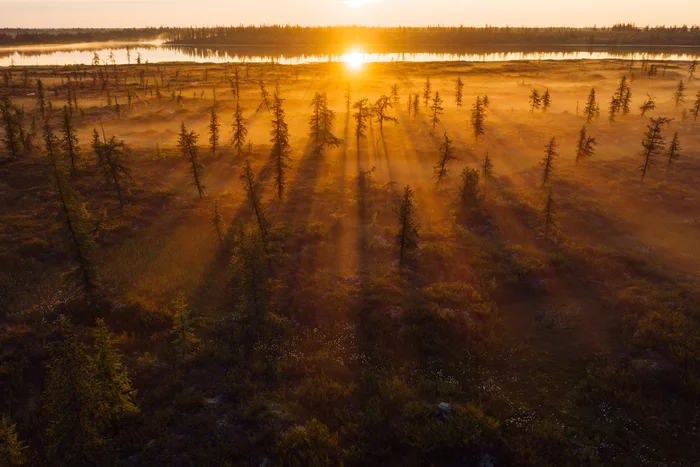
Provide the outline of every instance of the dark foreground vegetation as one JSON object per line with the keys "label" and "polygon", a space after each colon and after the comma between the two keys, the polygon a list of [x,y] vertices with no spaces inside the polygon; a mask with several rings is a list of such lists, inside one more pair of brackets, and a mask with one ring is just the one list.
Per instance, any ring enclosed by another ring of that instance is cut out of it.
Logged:
{"label": "dark foreground vegetation", "polygon": [[292,26],[245,26],[186,28],[102,29],[0,29],[0,46],[136,40],[164,39],[174,44],[202,45],[311,46],[335,46],[348,44],[367,46],[379,45],[414,49],[434,45],[445,47],[470,47],[482,45],[573,45],[700,46],[700,26],[638,27],[634,25],[621,24],[609,27],[574,28],[556,27],[542,28],[520,27],[401,27],[387,28],[356,26],[310,27]]}
{"label": "dark foreground vegetation", "polygon": [[337,63],[290,67],[275,65],[110,65],[97,57],[93,66],[0,69],[0,465],[95,465],[438,465],[517,466],[694,465],[700,461],[697,442],[700,419],[700,192],[700,86],[693,63],[609,62],[379,64],[350,67]]}

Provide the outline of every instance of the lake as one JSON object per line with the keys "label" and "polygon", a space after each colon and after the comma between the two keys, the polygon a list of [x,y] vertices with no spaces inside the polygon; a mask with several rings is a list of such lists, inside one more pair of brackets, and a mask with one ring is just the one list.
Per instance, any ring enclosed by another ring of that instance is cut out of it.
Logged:
{"label": "lake", "polygon": [[528,46],[516,45],[472,48],[468,50],[440,45],[428,45],[419,51],[405,51],[385,50],[380,46],[344,46],[304,47],[252,46],[209,47],[195,46],[172,46],[157,42],[135,43],[87,43],[64,45],[30,46],[0,48],[0,66],[36,66],[91,65],[96,52],[102,62],[121,64],[135,63],[139,55],[143,63],[182,62],[212,63],[273,62],[291,65],[330,62],[354,63],[393,62],[469,61],[474,62],[559,60],[604,60],[611,59],[669,61],[688,61],[700,58],[700,47],[590,46]]}

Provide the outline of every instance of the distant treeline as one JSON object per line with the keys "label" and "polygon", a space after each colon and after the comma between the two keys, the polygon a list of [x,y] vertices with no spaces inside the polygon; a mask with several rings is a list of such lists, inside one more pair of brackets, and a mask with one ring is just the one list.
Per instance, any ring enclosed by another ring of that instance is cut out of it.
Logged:
{"label": "distant treeline", "polygon": [[700,46],[700,26],[658,27],[637,27],[631,24],[621,24],[610,27],[573,28],[559,27],[544,28],[512,27],[395,27],[390,28],[355,26],[304,27],[298,26],[252,26],[193,28],[76,29],[0,29],[0,46],[76,43],[81,42],[123,41],[163,39],[175,45],[279,45],[292,46],[345,45],[425,46],[430,45],[454,46],[518,44],[523,45],[609,45]]}
{"label": "distant treeline", "polygon": [[618,25],[607,28],[564,28],[560,27],[544,28],[509,27],[396,27],[388,28],[353,26],[347,27],[307,27],[285,26],[192,28],[173,33],[172,44],[223,45],[296,45],[300,46],[350,44],[365,45],[421,46],[429,44],[458,46],[509,44],[542,44],[557,45],[574,44],[597,45],[689,45],[700,46],[700,26],[640,28],[630,25]]}
{"label": "distant treeline", "polygon": [[168,39],[176,33],[182,33],[171,28],[161,28],[115,29],[95,29],[87,28],[65,29],[0,29],[0,46],[25,45],[60,44],[87,42],[151,40],[159,38]]}

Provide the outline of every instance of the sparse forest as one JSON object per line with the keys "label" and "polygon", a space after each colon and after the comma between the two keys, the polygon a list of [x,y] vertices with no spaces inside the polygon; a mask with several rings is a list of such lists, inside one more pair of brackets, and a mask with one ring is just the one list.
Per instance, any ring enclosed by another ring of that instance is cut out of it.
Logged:
{"label": "sparse forest", "polygon": [[[574,466],[699,464],[700,334],[700,83],[690,62],[611,61],[367,63],[355,68],[339,63],[287,66],[271,63],[221,64],[146,64],[135,60],[126,66],[98,58],[93,65],[1,68],[0,97],[0,466],[159,465],[361,466],[374,465]],[[228,28],[125,31],[112,38],[167,33],[175,42],[284,41],[333,43],[353,34],[390,41],[485,41],[698,43],[699,29],[618,27],[594,29],[446,28]],[[33,41],[30,33],[0,32],[0,42]],[[103,38],[110,32],[87,31],[56,33],[56,42],[78,33]]]}

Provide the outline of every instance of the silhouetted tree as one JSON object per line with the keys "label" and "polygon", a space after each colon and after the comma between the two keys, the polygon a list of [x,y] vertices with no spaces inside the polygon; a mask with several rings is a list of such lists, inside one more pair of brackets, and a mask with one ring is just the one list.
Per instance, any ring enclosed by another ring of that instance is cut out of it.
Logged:
{"label": "silhouetted tree", "polygon": [[432,129],[434,130],[440,121],[440,117],[443,113],[444,108],[442,106],[443,101],[439,95],[439,91],[436,91],[432,104],[430,108],[432,112]]}
{"label": "silhouetted tree", "polygon": [[600,108],[596,100],[596,95],[595,88],[592,88],[587,99],[587,102],[583,112],[587,123],[590,123],[596,118],[600,115]]}
{"label": "silhouetted tree", "polygon": [[247,127],[246,126],[248,122],[243,115],[243,108],[241,107],[240,100],[237,100],[234,114],[233,131],[233,144],[237,157],[242,154],[245,143],[248,133]]}
{"label": "silhouetted tree", "polygon": [[555,225],[554,220],[555,206],[552,193],[552,188],[550,187],[546,197],[545,202],[543,207],[544,227],[544,236],[545,240],[548,240],[553,229]]}
{"label": "silhouetted tree", "polygon": [[487,189],[488,181],[493,178],[493,163],[492,163],[488,152],[486,152],[483,161],[481,165],[482,172],[484,179],[484,190],[486,194]]}
{"label": "silhouetted tree", "polygon": [[472,107],[471,114],[471,123],[475,139],[477,139],[484,134],[484,125],[486,113],[481,99],[478,95]]}
{"label": "silhouetted tree", "polygon": [[680,80],[678,84],[675,92],[674,95],[675,105],[677,109],[681,104],[685,102],[685,86],[683,82],[683,80]]}
{"label": "silhouetted tree", "polygon": [[61,144],[64,153],[69,159],[72,173],[77,172],[77,164],[80,158],[79,147],[79,142],[76,131],[73,125],[71,116],[67,106],[64,106],[64,116],[62,130],[63,137]]}
{"label": "silhouetted tree", "polygon": [[407,109],[408,117],[410,118],[412,113],[413,101],[412,93],[410,93],[408,94],[407,103]]}
{"label": "silhouetted tree", "polygon": [[181,130],[178,142],[178,146],[183,155],[190,162],[190,173],[193,180],[189,183],[196,187],[200,198],[204,196],[205,192],[205,188],[202,181],[203,171],[203,166],[198,159],[198,148],[197,143],[198,137],[194,131],[188,131],[183,121],[181,125]]}
{"label": "silhouetted tree", "polygon": [[535,110],[540,108],[541,104],[541,98],[537,89],[533,88],[530,95],[529,100],[531,114],[535,114],[534,113]]}
{"label": "silhouetted tree", "polygon": [[417,94],[415,94],[413,98],[413,114],[414,118],[416,118],[418,114],[419,110],[419,104],[420,96]]}
{"label": "silhouetted tree", "polygon": [[644,117],[646,113],[650,111],[655,109],[656,107],[655,103],[652,97],[648,94],[647,95],[647,100],[645,100],[643,104],[640,106],[641,116]]}
{"label": "silhouetted tree", "polygon": [[367,128],[367,123],[371,116],[371,112],[367,98],[363,98],[355,102],[353,107],[357,111],[352,115],[356,122],[356,129],[355,133],[359,144],[359,138],[365,137],[365,133]]}
{"label": "silhouetted tree", "polygon": [[376,101],[371,111],[375,116],[380,128],[380,133],[383,134],[383,123],[386,122],[398,123],[398,119],[394,117],[387,115],[388,110],[392,108],[392,104],[389,97],[383,95]]}
{"label": "silhouetted tree", "polygon": [[216,100],[215,100],[210,112],[209,127],[210,139],[209,137],[210,146],[212,151],[212,155],[216,158],[220,139],[220,127],[219,118],[217,110],[217,104]]}
{"label": "silhouetted tree", "polygon": [[432,87],[430,77],[428,77],[425,82],[423,92],[424,106],[428,108],[429,101],[431,97],[432,93],[431,92]]}
{"label": "silhouetted tree", "polygon": [[694,60],[690,63],[688,71],[689,73],[689,81],[691,81],[693,80],[696,69],[697,62],[698,61]]}
{"label": "silhouetted tree", "polygon": [[546,148],[545,155],[543,159],[540,163],[540,165],[543,169],[542,184],[542,188],[550,181],[553,168],[553,164],[554,158],[559,155],[556,153],[556,149],[557,145],[555,141],[555,136],[550,141],[545,147]]}
{"label": "silhouetted tree", "polygon": [[457,107],[462,107],[463,103],[463,94],[464,84],[462,81],[460,76],[458,76],[456,80],[455,87],[455,102]]}
{"label": "silhouetted tree", "polygon": [[551,105],[551,96],[548,88],[546,90],[542,97],[541,102],[543,111],[545,111],[546,112]]}
{"label": "silhouetted tree", "polygon": [[90,303],[94,300],[98,287],[99,280],[92,258],[92,253],[94,249],[94,243],[86,211],[78,200],[76,194],[71,188],[67,181],[65,172],[58,153],[60,143],[53,131],[47,118],[44,123],[44,139],[48,162],[52,172],[52,176],[59,200],[59,207],[62,220],[69,237],[73,258],[78,266],[75,272],[80,276],[81,288],[86,302]]}
{"label": "silhouetted tree", "polygon": [[399,250],[399,266],[403,266],[408,256],[418,245],[417,241],[418,237],[418,227],[414,220],[415,214],[415,209],[414,192],[408,184],[404,189],[404,193],[400,201],[398,202],[396,211],[399,219],[399,230],[396,237],[396,243]]}
{"label": "silhouetted tree", "polygon": [[270,133],[272,146],[271,153],[271,157],[274,162],[275,172],[275,183],[277,187],[277,195],[278,199],[282,199],[284,190],[286,183],[286,169],[289,167],[287,161],[289,160],[291,148],[289,142],[289,133],[287,124],[285,120],[285,113],[282,106],[284,101],[281,97],[278,89],[276,89],[273,98],[272,113],[273,111],[272,128]]}
{"label": "silhouetted tree", "polygon": [[679,134],[677,130],[674,135],[668,150],[667,155],[668,156],[667,163],[666,171],[668,171],[675,162],[680,158],[682,149],[679,139]]}
{"label": "silhouetted tree", "polygon": [[124,208],[124,195],[128,190],[128,184],[132,181],[131,170],[126,161],[129,152],[129,148],[123,140],[119,140],[113,135],[108,141],[103,131],[103,140],[97,148],[98,158],[101,162],[101,166],[106,183],[114,187],[121,207]]}
{"label": "silhouetted tree", "polygon": [[257,110],[258,113],[264,106],[268,112],[270,111],[269,94],[262,79],[261,78],[260,82],[261,102]]}
{"label": "silhouetted tree", "polygon": [[326,93],[316,93],[311,103],[313,109],[313,113],[309,120],[310,132],[312,137],[316,145],[316,151],[320,153],[327,147],[333,148],[339,146],[343,141],[333,134],[333,127],[336,116],[334,112],[328,108],[327,101],[327,97]]}
{"label": "silhouetted tree", "polygon": [[394,84],[391,88],[391,97],[393,106],[396,107],[398,106],[400,100],[399,93],[399,86],[398,84]]}
{"label": "silhouetted tree", "polygon": [[454,154],[454,148],[452,144],[452,141],[445,132],[444,136],[444,140],[439,147],[439,154],[440,156],[438,162],[434,167],[434,176],[436,179],[436,186],[439,186],[447,175],[449,171],[448,167],[447,167],[450,162],[460,160]]}
{"label": "silhouetted tree", "polygon": [[251,167],[250,160],[246,160],[243,172],[240,177],[244,187],[249,205],[255,217],[256,223],[266,255],[268,252],[267,241],[268,235],[269,223],[264,214],[264,208],[262,204],[262,185],[256,179]]}
{"label": "silhouetted tree", "polygon": [[484,95],[484,96],[482,99],[482,103],[484,107],[484,109],[488,109],[490,102],[488,95]]}
{"label": "silhouetted tree", "polygon": [[578,140],[577,144],[576,163],[585,158],[591,157],[594,154],[596,142],[596,139],[588,135],[586,126],[583,126],[580,131]]}
{"label": "silhouetted tree", "polygon": [[46,101],[44,87],[42,81],[38,78],[37,83],[36,100],[40,115],[42,119],[45,118],[46,110]]}
{"label": "silhouetted tree", "polygon": [[346,112],[349,114],[350,113],[351,103],[351,96],[352,98],[351,89],[351,85],[349,82],[347,85],[346,91],[344,95],[346,108]]}
{"label": "silhouetted tree", "polygon": [[655,163],[655,159],[663,150],[665,146],[664,138],[662,132],[663,126],[673,120],[665,117],[659,117],[657,118],[650,118],[642,144],[644,150],[643,155],[644,161],[640,168],[641,174],[641,183],[643,183],[645,177],[649,170]]}

